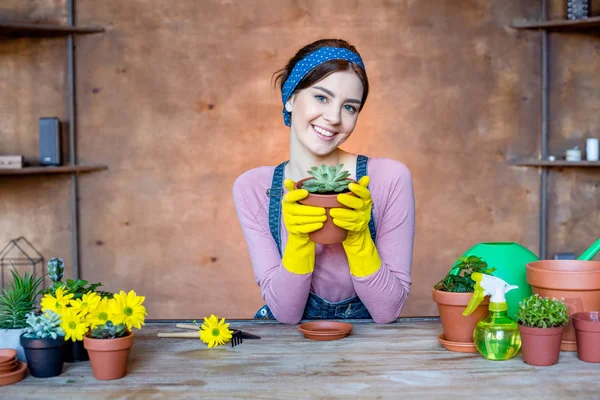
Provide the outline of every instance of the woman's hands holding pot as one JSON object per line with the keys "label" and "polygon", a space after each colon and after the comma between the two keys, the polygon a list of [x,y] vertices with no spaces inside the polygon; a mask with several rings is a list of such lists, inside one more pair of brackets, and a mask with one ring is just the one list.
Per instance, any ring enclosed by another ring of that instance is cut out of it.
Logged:
{"label": "woman's hands holding pot", "polygon": [[309,233],[313,232],[323,227],[323,224],[327,218],[324,208],[304,205],[298,203],[299,200],[305,199],[308,195],[307,189],[295,189],[295,182],[290,179],[285,179],[284,186],[289,192],[283,197],[282,204],[282,213],[284,223],[288,232],[288,240],[283,254],[282,263],[285,268],[289,271],[296,274],[306,274],[314,271],[315,243],[310,240]]}
{"label": "woman's hands holding pot", "polygon": [[351,183],[349,186],[350,191],[356,195],[344,194],[339,194],[337,198],[339,202],[350,209],[338,208],[332,208],[329,213],[333,218],[333,223],[338,226],[348,231],[348,235],[342,243],[346,252],[351,274],[357,277],[361,277],[373,274],[379,269],[382,263],[374,243],[370,235],[369,226],[373,202],[368,187],[370,180],[369,176],[364,176],[356,183]]}

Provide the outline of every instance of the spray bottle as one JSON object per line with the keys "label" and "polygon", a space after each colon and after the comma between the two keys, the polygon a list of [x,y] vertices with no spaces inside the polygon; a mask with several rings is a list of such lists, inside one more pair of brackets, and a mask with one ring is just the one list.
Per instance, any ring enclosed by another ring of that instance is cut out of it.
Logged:
{"label": "spray bottle", "polygon": [[476,283],[474,287],[475,291],[467,307],[463,313],[465,316],[471,314],[481,302],[485,296],[491,295],[488,316],[476,324],[473,336],[475,346],[481,355],[490,360],[508,360],[517,354],[521,347],[521,341],[517,323],[507,315],[507,305],[504,293],[519,287],[507,284],[503,279],[479,273],[474,273],[470,276]]}

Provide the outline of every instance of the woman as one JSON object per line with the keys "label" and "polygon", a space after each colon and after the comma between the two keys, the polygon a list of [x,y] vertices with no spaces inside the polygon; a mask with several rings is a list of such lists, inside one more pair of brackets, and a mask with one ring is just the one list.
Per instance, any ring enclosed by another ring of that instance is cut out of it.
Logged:
{"label": "woman", "polygon": [[[281,84],[284,121],[290,128],[290,160],[276,167],[266,166],[247,171],[236,180],[233,190],[235,205],[249,250],[256,280],[266,303],[257,313],[255,318],[276,319],[283,323],[296,324],[302,319],[371,318],[378,323],[392,322],[399,316],[410,290],[410,275],[414,234],[414,199],[411,175],[406,166],[394,160],[381,158],[371,159],[344,151],[339,146],[350,137],[367,97],[369,87],[364,65],[356,49],[343,40],[323,39],[308,45],[300,50],[279,73],[275,82]],[[294,190],[294,182],[306,177],[311,166],[342,164],[358,182],[350,184],[350,189],[357,197],[346,194],[338,194],[338,201],[350,209],[335,208],[330,213],[335,224],[349,231],[343,244],[323,245],[312,243],[308,234],[321,228],[326,217],[324,208],[301,205],[297,202],[309,195],[305,189]]]}

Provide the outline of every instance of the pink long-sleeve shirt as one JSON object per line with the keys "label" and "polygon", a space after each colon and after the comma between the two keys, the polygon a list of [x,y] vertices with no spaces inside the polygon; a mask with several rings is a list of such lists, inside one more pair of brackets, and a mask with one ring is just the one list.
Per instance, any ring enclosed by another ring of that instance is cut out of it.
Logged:
{"label": "pink long-sleeve shirt", "polygon": [[[342,244],[316,245],[315,264],[314,272],[307,274],[294,274],[284,267],[269,227],[269,198],[265,192],[271,185],[275,166],[259,167],[246,172],[236,179],[233,189],[234,201],[245,239],[247,243],[256,280],[261,290],[263,298],[277,320],[283,323],[298,323],[302,317],[310,291],[329,301],[338,302],[358,295],[376,323],[392,322],[398,318],[410,290],[412,256],[415,226],[415,202],[411,175],[407,167],[399,161],[382,158],[368,158],[369,188],[371,192],[376,230],[376,246],[383,264],[374,274],[363,277],[356,277],[350,274],[347,258]],[[283,251],[287,242],[287,231],[281,218],[281,242]]]}

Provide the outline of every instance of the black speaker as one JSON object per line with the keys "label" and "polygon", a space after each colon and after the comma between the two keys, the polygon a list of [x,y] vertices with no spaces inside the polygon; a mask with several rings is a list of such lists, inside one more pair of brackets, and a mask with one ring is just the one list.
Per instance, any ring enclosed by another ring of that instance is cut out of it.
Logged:
{"label": "black speaker", "polygon": [[49,165],[56,166],[61,165],[61,146],[60,123],[59,119],[55,117],[43,117],[39,119],[39,141],[40,163],[42,165]]}

